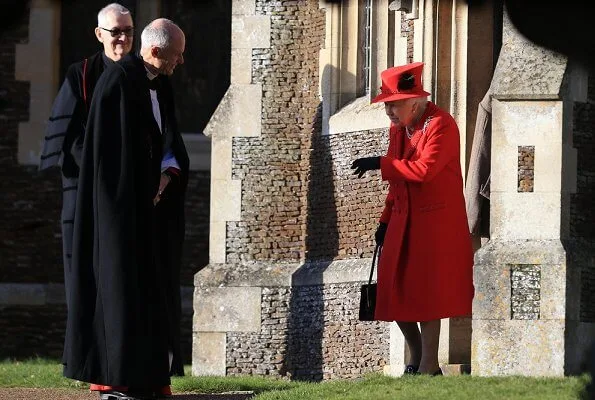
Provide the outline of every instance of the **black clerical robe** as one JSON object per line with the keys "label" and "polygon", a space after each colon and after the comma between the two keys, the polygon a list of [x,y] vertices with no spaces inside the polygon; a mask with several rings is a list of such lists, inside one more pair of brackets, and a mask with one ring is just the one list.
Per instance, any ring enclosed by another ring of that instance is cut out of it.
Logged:
{"label": "black clerical robe", "polygon": [[80,161],[83,146],[88,107],[91,103],[93,91],[97,81],[107,66],[114,63],[103,51],[69,66],[63,83],[54,102],[47,125],[39,166],[41,170],[54,166],[61,165],[63,198],[61,217],[65,290],[68,292],[70,279],[70,264],[72,253],[73,228]]}
{"label": "black clerical robe", "polygon": [[[188,157],[175,123],[173,97],[167,77],[159,77],[163,84],[162,94],[163,135],[153,117],[146,70],[141,59],[135,55],[129,55],[104,71],[96,86],[89,112],[82,155],[74,227],[71,285],[64,356],[64,375],[70,378],[104,385],[149,388],[168,386],[170,373],[182,374],[179,346],[180,297],[179,271],[184,230],[183,202],[188,170]],[[164,146],[168,141],[181,169],[180,179],[168,185],[161,202],[154,206],[153,200],[158,190]],[[175,358],[170,371],[169,362],[170,350]]]}

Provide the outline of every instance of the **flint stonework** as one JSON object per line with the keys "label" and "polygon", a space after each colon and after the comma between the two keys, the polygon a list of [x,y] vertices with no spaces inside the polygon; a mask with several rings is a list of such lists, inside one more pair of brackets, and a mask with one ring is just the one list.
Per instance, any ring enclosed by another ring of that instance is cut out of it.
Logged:
{"label": "flint stonework", "polygon": [[539,319],[540,307],[540,295],[541,271],[539,265],[511,265],[511,313],[512,319],[528,319],[532,320]]}

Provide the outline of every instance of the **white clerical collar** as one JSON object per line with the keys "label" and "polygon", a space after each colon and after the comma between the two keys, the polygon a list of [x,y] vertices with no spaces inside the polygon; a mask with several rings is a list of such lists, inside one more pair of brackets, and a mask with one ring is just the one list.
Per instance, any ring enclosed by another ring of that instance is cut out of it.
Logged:
{"label": "white clerical collar", "polygon": [[153,73],[149,71],[149,70],[145,65],[145,68],[147,72],[147,76],[149,80],[152,80],[158,76],[158,74],[153,74]]}

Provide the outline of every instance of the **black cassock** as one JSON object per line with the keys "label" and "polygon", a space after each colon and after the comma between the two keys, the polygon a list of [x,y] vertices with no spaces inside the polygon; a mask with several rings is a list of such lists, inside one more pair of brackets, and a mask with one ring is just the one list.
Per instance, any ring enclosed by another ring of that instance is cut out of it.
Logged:
{"label": "black cassock", "polygon": [[[64,375],[69,378],[98,384],[139,388],[153,388],[169,385],[169,374],[183,374],[179,343],[180,319],[180,291],[179,272],[184,231],[183,203],[188,171],[188,156],[176,125],[172,90],[168,78],[160,75],[161,88],[158,92],[162,117],[163,135],[153,117],[146,70],[141,59],[135,55],[129,55],[104,71],[96,86],[89,112],[82,158],[75,216],[71,282],[64,356]],[[158,190],[164,147],[171,147],[181,170],[180,178],[171,182],[165,190],[162,200],[154,207],[153,200]],[[173,366],[169,368],[169,351],[173,351]]]}

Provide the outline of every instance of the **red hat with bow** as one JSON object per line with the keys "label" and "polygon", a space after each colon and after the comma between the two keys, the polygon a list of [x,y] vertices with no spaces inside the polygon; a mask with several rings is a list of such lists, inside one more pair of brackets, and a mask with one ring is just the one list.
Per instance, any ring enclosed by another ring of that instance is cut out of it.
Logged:
{"label": "red hat with bow", "polygon": [[429,96],[431,94],[423,90],[422,75],[424,62],[416,62],[410,64],[386,69],[381,74],[382,85],[379,93],[370,103],[387,102],[412,98]]}

